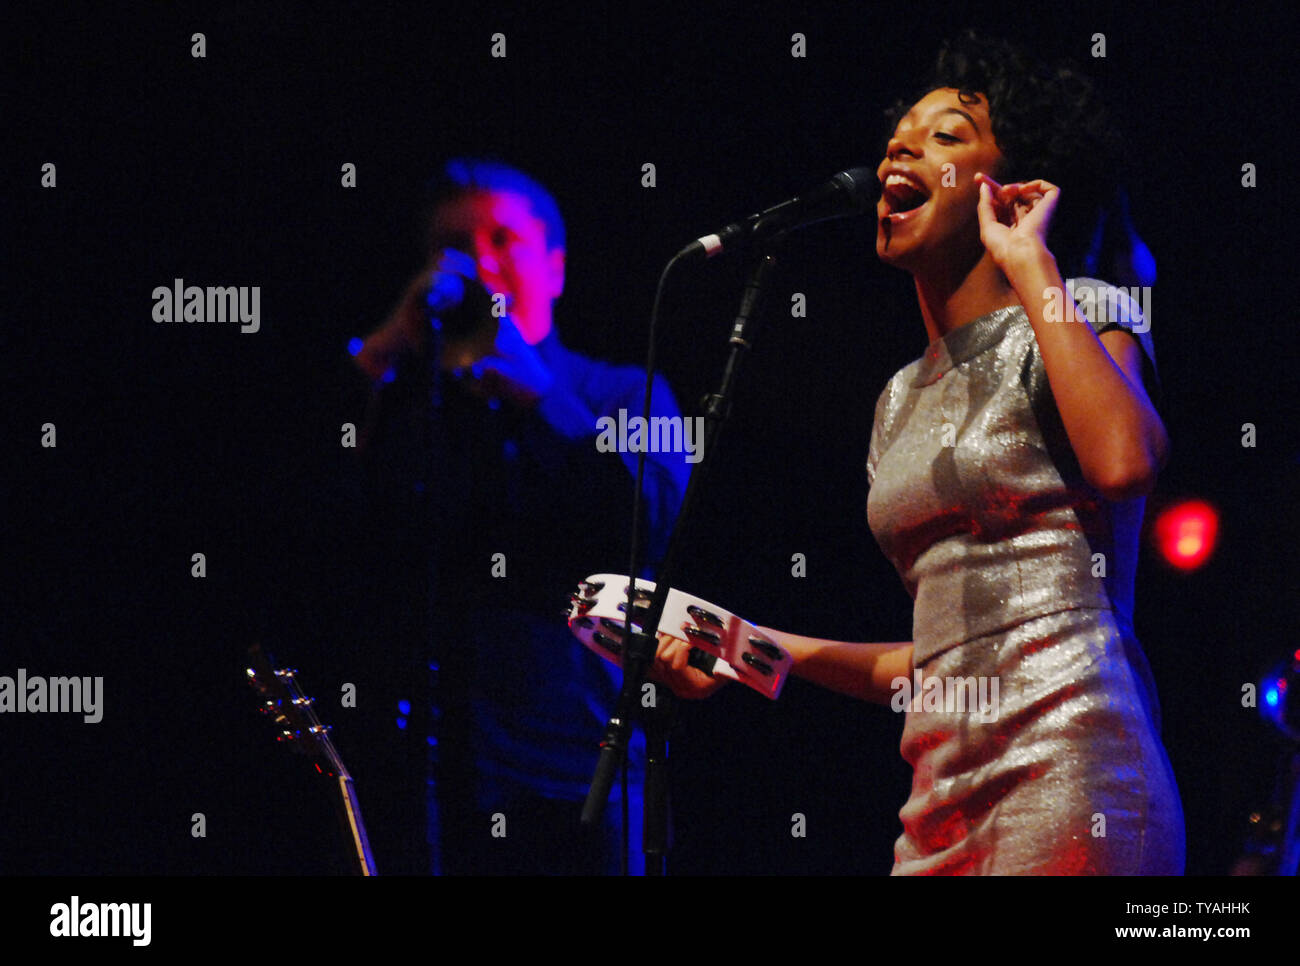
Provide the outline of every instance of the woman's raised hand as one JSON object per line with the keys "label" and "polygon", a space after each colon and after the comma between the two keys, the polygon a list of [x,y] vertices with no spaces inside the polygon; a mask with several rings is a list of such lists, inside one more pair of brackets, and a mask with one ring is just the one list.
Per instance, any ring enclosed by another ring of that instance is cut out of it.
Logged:
{"label": "woman's raised hand", "polygon": [[979,172],[975,177],[980,186],[978,213],[981,240],[999,267],[1005,267],[1016,259],[1036,256],[1047,251],[1046,239],[1055,207],[1059,198],[1059,188],[1049,182],[1038,180],[1002,185],[987,175]]}

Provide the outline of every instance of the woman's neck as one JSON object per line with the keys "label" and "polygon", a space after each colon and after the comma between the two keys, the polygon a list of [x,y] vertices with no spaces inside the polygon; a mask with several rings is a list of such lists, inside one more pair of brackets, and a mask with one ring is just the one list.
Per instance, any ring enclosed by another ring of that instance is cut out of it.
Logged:
{"label": "woman's neck", "polygon": [[1003,307],[1020,304],[1020,298],[988,253],[984,253],[968,270],[944,271],[914,275],[918,299],[929,341],[933,342],[970,321]]}

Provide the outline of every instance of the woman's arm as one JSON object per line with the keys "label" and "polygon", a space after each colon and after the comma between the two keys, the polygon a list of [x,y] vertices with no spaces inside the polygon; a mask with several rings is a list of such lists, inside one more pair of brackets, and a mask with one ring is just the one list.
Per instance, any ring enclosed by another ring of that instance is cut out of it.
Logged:
{"label": "woman's arm", "polygon": [[[1052,255],[1046,249],[1011,262],[1003,270],[1019,296],[1035,332],[1047,377],[1065,428],[1086,479],[1108,499],[1118,501],[1149,494],[1167,457],[1168,440],[1165,429],[1142,384],[1141,352],[1134,338],[1116,330],[1097,336],[1069,296]],[[1064,309],[1061,321],[1047,321],[1045,292],[1062,293],[1058,298]]]}
{"label": "woman's arm", "polygon": [[[1107,332],[1099,338],[1074,305],[1044,237],[1059,193],[1056,187],[1041,181],[1002,186],[982,176],[980,218],[982,239],[1018,296],[1033,327],[1049,383],[1065,429],[1086,480],[1109,500],[1118,501],[1149,494],[1167,457],[1168,441],[1165,429],[1142,384],[1140,351],[1132,338],[1123,332]],[[1052,302],[1063,307],[1060,321],[1048,319],[1047,306]]]}
{"label": "woman's arm", "polygon": [[[759,626],[760,631],[769,636],[790,653],[793,659],[792,673],[808,681],[849,696],[887,705],[895,693],[892,683],[896,678],[910,679],[912,672],[912,643],[853,643],[813,638]],[[704,698],[718,689],[725,679],[715,679],[687,665],[690,647],[688,643],[661,633],[655,664],[655,677],[667,683],[678,696],[686,698]]]}
{"label": "woman's arm", "polygon": [[808,681],[849,696],[887,705],[895,693],[892,683],[898,677],[911,680],[913,642],[881,643],[854,643],[813,638],[767,628],[758,628],[774,639],[791,654],[794,660],[792,673]]}

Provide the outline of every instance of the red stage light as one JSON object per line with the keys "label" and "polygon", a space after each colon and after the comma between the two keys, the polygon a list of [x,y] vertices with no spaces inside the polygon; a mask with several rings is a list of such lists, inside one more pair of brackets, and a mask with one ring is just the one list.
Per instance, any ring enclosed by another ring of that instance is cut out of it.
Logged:
{"label": "red stage light", "polygon": [[1204,501],[1194,500],[1172,505],[1159,514],[1155,525],[1156,545],[1165,560],[1173,566],[1188,571],[1198,568],[1207,560],[1214,550],[1217,540],[1219,517],[1217,510]]}

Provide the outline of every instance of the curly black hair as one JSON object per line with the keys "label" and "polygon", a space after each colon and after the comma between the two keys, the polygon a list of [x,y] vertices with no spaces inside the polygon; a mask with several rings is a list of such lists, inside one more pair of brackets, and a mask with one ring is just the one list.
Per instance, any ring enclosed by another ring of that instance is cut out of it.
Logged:
{"label": "curly black hair", "polygon": [[1073,272],[1081,265],[1102,212],[1113,206],[1124,177],[1120,168],[1123,158],[1122,141],[1092,82],[1071,64],[1046,65],[1010,41],[986,37],[969,30],[944,42],[929,76],[909,100],[899,100],[885,112],[891,133],[913,104],[935,89],[956,89],[963,98],[980,93],[987,101],[994,138],[1005,159],[994,176],[1004,183],[1042,178],[1058,186],[1062,193],[1047,243],[1065,271]]}

